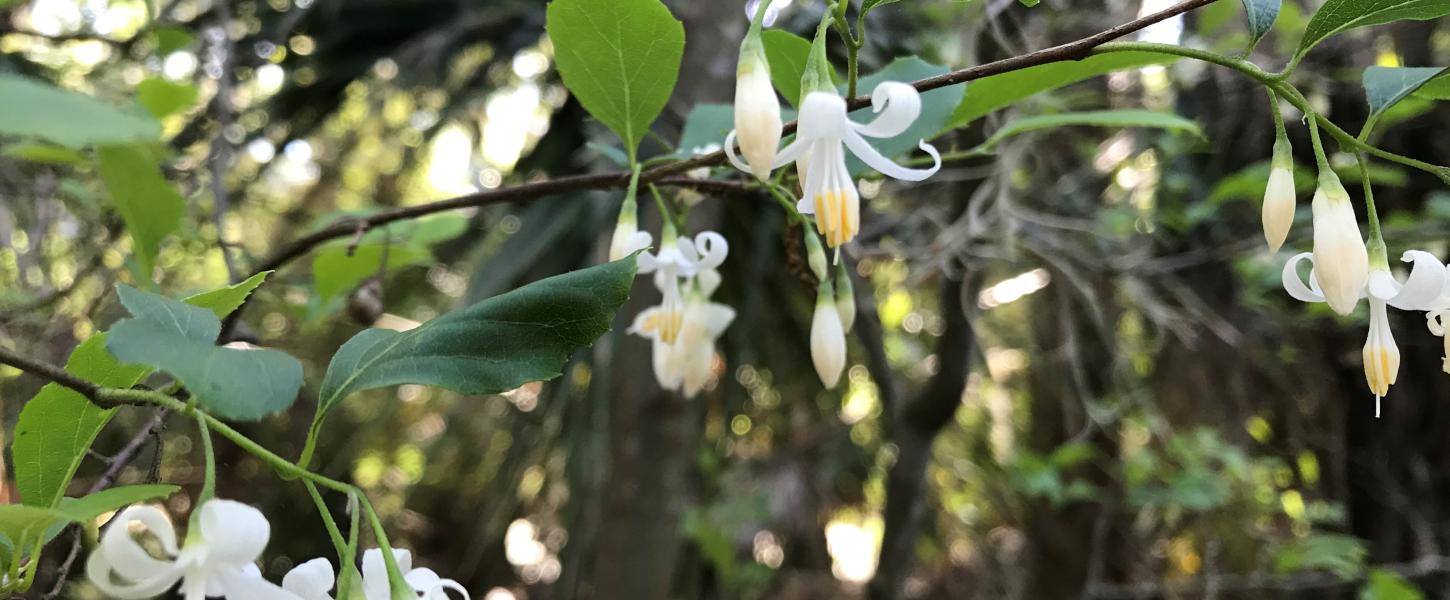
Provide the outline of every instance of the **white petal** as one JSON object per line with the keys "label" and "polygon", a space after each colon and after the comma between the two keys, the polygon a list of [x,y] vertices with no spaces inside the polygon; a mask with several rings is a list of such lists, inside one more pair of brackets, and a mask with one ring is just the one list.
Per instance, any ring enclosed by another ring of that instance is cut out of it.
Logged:
{"label": "white petal", "polygon": [[830,92],[811,92],[802,99],[798,119],[797,138],[803,140],[816,140],[820,139],[835,140],[840,139],[850,132],[853,124],[847,117],[845,100],[837,94]]}
{"label": "white petal", "polygon": [[[1445,266],[1433,255],[1425,251],[1411,250],[1402,254],[1402,261],[1413,263],[1412,269],[1403,286],[1399,286],[1398,293],[1392,297],[1385,298],[1389,305],[1404,310],[1426,310],[1437,300],[1446,283],[1447,272]],[[1371,285],[1373,285],[1373,275],[1371,275]]]}
{"label": "white petal", "polygon": [[329,561],[324,558],[318,558],[303,563],[290,570],[284,577],[282,581],[282,588],[306,600],[327,600],[329,591],[334,587],[336,580],[333,569]]}
{"label": "white petal", "polygon": [[1367,294],[1371,297],[1380,300],[1386,300],[1394,297],[1398,295],[1401,285],[1389,272],[1376,269],[1369,270],[1368,280],[1366,286]]}
{"label": "white petal", "polygon": [[87,579],[107,596],[121,600],[136,600],[156,597],[174,585],[181,578],[183,569],[180,565],[171,562],[163,563],[161,569],[150,571],[148,577],[134,577],[135,573],[120,573],[109,560],[107,552],[99,548],[88,559],[86,565]]}
{"label": "white petal", "polygon": [[[305,599],[262,578],[259,571],[245,571],[241,569],[231,569],[216,574],[215,579],[219,583],[222,594],[227,600],[314,600],[310,598]],[[321,598],[326,598],[325,593]]]}
{"label": "white petal", "polygon": [[678,237],[676,244],[677,254],[677,264],[691,270],[697,265],[700,259],[697,251],[693,242],[689,237]]}
{"label": "white petal", "polygon": [[142,523],[161,544],[165,552],[173,556],[179,553],[175,531],[166,513],[152,506],[136,506],[128,509],[113,521],[101,538],[96,554],[103,554],[107,563],[117,572],[131,580],[149,579],[172,569],[174,562],[155,559],[130,533],[130,523],[135,522]]}
{"label": "white petal", "polygon": [[638,314],[627,332],[644,337],[653,338],[658,336],[657,327],[652,327],[651,321],[661,318],[661,309],[657,306],[653,306],[645,309]]}
{"label": "white petal", "polygon": [[239,567],[256,562],[264,550],[270,535],[270,525],[264,515],[254,507],[230,500],[214,499],[206,502],[200,508],[201,537],[205,541],[208,553],[206,560],[209,565],[223,565]]}
{"label": "white petal", "polygon": [[810,215],[815,214],[815,197],[821,194],[830,170],[830,144],[838,144],[833,141],[823,141],[820,148],[814,148],[810,156],[810,163],[806,171],[806,178],[802,185],[803,191],[802,198],[798,201],[797,209],[801,214]]}
{"label": "white petal", "polygon": [[409,572],[405,577],[410,586],[419,593],[424,600],[448,600],[448,596],[445,590],[452,590],[457,592],[466,600],[470,598],[468,592],[456,581],[449,579],[443,579],[430,569],[420,568]]}
{"label": "white petal", "polygon": [[[362,571],[364,592],[368,600],[388,600],[390,596],[390,588],[386,566],[380,549],[375,548],[365,551],[362,561]],[[411,569],[411,552],[403,549],[394,549],[394,558],[401,571],[405,573]]]}
{"label": "white petal", "polygon": [[893,162],[882,155],[855,132],[848,132],[843,140],[852,153],[864,163],[886,176],[903,181],[921,181],[930,177],[939,171],[941,164],[941,157],[934,147],[924,141],[919,142],[919,147],[934,159],[934,166],[924,169],[913,169],[901,166]]}
{"label": "white petal", "polygon": [[637,257],[637,274],[648,274],[655,271],[658,267],[658,260],[655,255],[647,251],[640,253]]}
{"label": "white petal", "polygon": [[716,303],[710,303],[705,306],[702,316],[707,334],[712,340],[720,337],[735,317],[735,311],[729,306]]}
{"label": "white petal", "polygon": [[682,387],[684,375],[679,353],[675,352],[675,346],[656,340],[652,346],[652,365],[656,378],[662,389],[671,390],[678,390]]}
{"label": "white petal", "polygon": [[894,137],[906,131],[921,113],[921,103],[920,94],[912,85],[894,81],[886,81],[877,85],[872,94],[872,109],[878,116],[868,124],[852,124],[853,128],[862,135],[879,138]]}
{"label": "white petal", "polygon": [[718,271],[714,269],[701,269],[696,275],[696,280],[701,294],[708,298],[718,289],[722,279]]}
{"label": "white petal", "polygon": [[772,169],[780,168],[797,160],[809,147],[809,143],[801,141],[798,136],[797,139],[788,144],[776,154],[775,160],[772,164]]}
{"label": "white petal", "polygon": [[1320,293],[1307,287],[1298,275],[1297,266],[1302,260],[1309,260],[1313,266],[1313,254],[1305,252],[1297,254],[1289,259],[1285,264],[1282,273],[1282,284],[1287,293],[1292,297],[1303,302],[1311,303],[1324,302],[1324,296]]}
{"label": "white petal", "polygon": [[697,263],[697,269],[714,269],[722,264],[728,254],[729,246],[727,241],[721,234],[711,231],[705,231],[695,236],[695,244],[698,248],[701,255]]}
{"label": "white petal", "polygon": [[736,134],[736,130],[731,130],[727,135],[723,144],[723,148],[729,162],[738,170],[749,173],[752,172],[750,166],[743,162],[735,152]]}

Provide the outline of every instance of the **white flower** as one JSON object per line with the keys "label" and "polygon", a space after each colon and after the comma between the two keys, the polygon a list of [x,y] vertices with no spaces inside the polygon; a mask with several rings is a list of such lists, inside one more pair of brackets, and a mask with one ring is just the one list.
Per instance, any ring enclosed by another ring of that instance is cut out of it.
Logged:
{"label": "white flower", "polygon": [[1447,335],[1447,325],[1450,325],[1450,301],[1443,297],[1426,314],[1428,328],[1432,334],[1442,338],[1444,345],[1444,353],[1442,357],[1442,370],[1450,374],[1450,335]]}
{"label": "white flower", "polygon": [[[1403,310],[1433,310],[1446,287],[1447,281],[1447,268],[1435,257],[1427,252],[1412,250],[1402,254],[1402,261],[1413,263],[1409,276],[1402,284],[1384,267],[1378,267],[1368,272],[1366,284],[1355,293],[1351,309],[1361,295],[1369,297],[1370,313],[1370,325],[1368,338],[1363,350],[1363,357],[1367,383],[1376,397],[1376,416],[1379,416],[1379,402],[1397,378],[1400,355],[1389,326],[1387,306]],[[1286,263],[1282,273],[1282,282],[1287,292],[1296,299],[1306,302],[1325,302],[1329,299],[1321,288],[1317,258],[1308,253],[1299,253]],[[1299,277],[1297,267],[1302,260],[1310,260],[1313,265],[1307,286]]]}
{"label": "white flower", "polygon": [[1293,173],[1293,162],[1289,152],[1289,143],[1282,138],[1275,143],[1274,156],[1262,207],[1262,220],[1265,238],[1271,252],[1277,252],[1286,239],[1292,224],[1296,207],[1296,194]]}
{"label": "white flower", "polygon": [[839,381],[846,362],[846,350],[843,324],[829,282],[823,281],[818,291],[818,295],[811,328],[811,355],[817,373],[825,387],[834,388]]}
{"label": "white flower", "polygon": [[1342,315],[1351,314],[1368,280],[1368,255],[1366,246],[1360,232],[1348,194],[1333,172],[1321,172],[1319,186],[1312,201],[1313,223],[1313,246],[1314,266],[1324,299],[1334,311]]}
{"label": "white flower", "polygon": [[654,273],[654,281],[663,296],[658,312],[650,323],[647,331],[665,344],[672,344],[678,336],[684,309],[680,288],[680,279],[693,277],[701,270],[713,269],[722,264],[728,252],[728,244],[721,234],[709,231],[698,234],[693,240],[676,236],[673,226],[665,224],[660,250],[655,254],[645,251],[639,255],[639,274]]}
{"label": "white flower", "polygon": [[715,342],[734,319],[735,313],[729,306],[711,302],[709,298],[720,284],[720,276],[714,269],[699,271],[686,294],[677,339],[672,343],[664,342],[659,334],[664,319],[662,306],[648,308],[639,314],[628,332],[652,339],[652,364],[656,378],[663,389],[682,391],[686,397],[692,397],[699,393],[709,381],[716,351]]}
{"label": "white flower", "polygon": [[[270,525],[260,511],[248,505],[228,500],[212,499],[198,506],[197,531],[190,532],[183,547],[179,547],[175,530],[167,514],[152,506],[132,507],[121,513],[104,532],[96,549],[88,559],[86,570],[89,580],[108,596],[124,600],[150,598],[160,595],[181,581],[180,594],[186,600],[197,600],[219,596],[234,600],[294,600],[294,595],[262,579],[255,562],[261,556],[270,535]],[[132,524],[143,525],[159,545],[164,557],[155,557],[132,535]]]}
{"label": "white flower", "polygon": [[[465,600],[469,600],[469,594],[459,583],[451,579],[440,578],[435,571],[424,568],[412,569],[411,552],[403,549],[393,549],[394,557],[407,585],[415,592],[420,600],[451,600],[448,591],[458,592]],[[331,600],[328,592],[335,586],[335,576],[330,563],[325,559],[318,558],[304,563],[289,571],[284,578],[282,588],[304,600]],[[386,568],[381,550],[372,549],[365,552],[362,560],[361,585],[363,596],[367,600],[390,600],[391,596]]]}
{"label": "white flower", "polygon": [[[801,104],[799,126],[795,140],[777,154],[772,167],[777,168],[805,156],[806,166],[802,173],[804,194],[798,205],[800,213],[815,215],[817,227],[830,247],[838,247],[853,239],[859,230],[859,195],[846,165],[846,149],[871,168],[898,180],[921,181],[935,174],[941,166],[940,156],[934,147],[921,140],[918,146],[933,157],[934,165],[926,169],[910,169],[896,164],[878,152],[863,137],[887,138],[899,135],[907,130],[921,113],[920,94],[910,84],[888,81],[878,85],[872,93],[872,107],[878,115],[871,123],[860,124],[848,119],[846,101],[835,92],[815,91],[807,94]],[[740,162],[733,149],[735,132],[731,131],[724,145],[728,157],[737,169],[749,171],[749,167]]]}
{"label": "white flower", "polygon": [[[769,27],[774,24],[782,10],[791,5],[793,0],[771,0],[764,16],[763,25]],[[754,19],[761,0],[747,0],[745,7],[745,13],[748,19]]]}
{"label": "white flower", "polygon": [[741,148],[752,173],[763,182],[769,178],[782,134],[783,125],[780,112],[780,105],[773,87],[770,70],[759,28],[752,25],[741,44],[738,58],[734,110],[734,123]]}

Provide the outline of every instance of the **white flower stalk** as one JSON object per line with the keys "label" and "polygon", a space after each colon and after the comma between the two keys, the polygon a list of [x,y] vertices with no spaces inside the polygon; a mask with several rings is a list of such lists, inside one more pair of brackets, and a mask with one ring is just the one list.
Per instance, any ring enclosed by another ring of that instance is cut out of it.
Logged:
{"label": "white flower stalk", "polygon": [[[457,581],[441,578],[434,570],[423,568],[412,569],[411,551],[403,549],[393,549],[394,557],[408,587],[412,589],[419,600],[454,600],[447,592],[456,592],[465,600],[471,600],[468,592]],[[294,568],[284,576],[282,589],[304,600],[333,600],[329,594],[336,581],[331,564],[325,559],[318,558],[304,563]],[[390,600],[391,596],[386,566],[380,549],[372,549],[365,552],[362,561],[361,582],[362,596],[367,600]]]}
{"label": "white flower stalk", "polygon": [[[220,596],[235,600],[293,600],[293,595],[262,579],[255,562],[265,549],[270,533],[270,524],[256,508],[234,501],[215,499],[200,504],[195,530],[190,532],[183,547],[179,547],[175,530],[167,514],[152,506],[132,507],[121,513],[103,533],[98,546],[86,562],[87,578],[107,596],[123,600],[152,598],[162,594],[180,582],[180,596],[186,600]],[[165,558],[155,558],[131,533],[132,524],[143,525],[157,543]]]}
{"label": "white flower stalk", "polygon": [[1294,181],[1291,147],[1287,139],[1281,136],[1275,141],[1271,170],[1267,182],[1262,209],[1262,220],[1265,238],[1271,252],[1277,252],[1286,239],[1293,222],[1296,206],[1296,193]]}
{"label": "white flower stalk", "polygon": [[737,71],[734,111],[734,134],[738,136],[741,151],[749,167],[749,171],[762,181],[769,179],[782,134],[781,108],[772,83],[769,65],[766,58],[759,28],[752,26],[741,45]]}
{"label": "white flower stalk", "polygon": [[[1361,295],[1369,297],[1370,311],[1370,324],[1368,338],[1363,350],[1364,366],[1368,385],[1376,397],[1376,416],[1379,416],[1380,401],[1397,378],[1400,356],[1389,325],[1387,307],[1411,311],[1432,310],[1442,305],[1441,294],[1447,287],[1447,268],[1434,256],[1424,251],[1412,250],[1402,254],[1402,262],[1412,263],[1411,273],[1403,282],[1396,279],[1382,260],[1368,273],[1366,284],[1354,294],[1355,303]],[[1282,273],[1282,282],[1287,292],[1296,299],[1306,302],[1327,302],[1328,298],[1321,286],[1317,257],[1308,253],[1299,253],[1287,262]],[[1307,286],[1298,274],[1298,263],[1309,259],[1313,265]],[[1432,321],[1431,330],[1436,330]]]}
{"label": "white flower stalk", "polygon": [[[848,119],[846,101],[837,92],[820,89],[807,93],[802,101],[796,139],[777,154],[771,168],[777,168],[808,155],[803,174],[803,196],[798,205],[800,213],[815,215],[817,228],[830,247],[839,247],[854,238],[859,231],[859,194],[846,164],[846,150],[870,167],[889,177],[906,181],[921,181],[935,174],[941,166],[940,154],[923,140],[917,145],[934,159],[934,166],[924,169],[911,169],[898,165],[878,152],[863,137],[886,138],[900,135],[919,117],[921,109],[920,95],[910,84],[889,81],[880,83],[873,91],[872,104],[877,116],[871,123],[861,124]],[[743,171],[752,171],[734,152],[734,132],[723,145],[733,166]]]}
{"label": "white flower stalk", "polygon": [[846,348],[843,324],[834,297],[830,282],[823,280],[819,288],[811,329],[811,352],[813,363],[819,377],[826,388],[834,388],[839,381],[846,362]]}
{"label": "white flower stalk", "polygon": [[[636,322],[631,331],[652,337],[667,344],[673,344],[679,333],[683,316],[684,306],[680,288],[680,279],[693,277],[701,270],[715,269],[722,264],[728,252],[728,243],[719,233],[708,231],[699,234],[693,239],[679,237],[672,224],[666,223],[662,233],[661,245],[658,253],[642,252],[639,256],[639,274],[654,273],[656,287],[661,291],[663,297],[657,312],[644,311]],[[642,322],[647,312],[650,317]]]}
{"label": "white flower stalk", "polygon": [[1336,175],[1331,171],[1323,170],[1312,204],[1314,235],[1313,255],[1315,272],[1326,302],[1337,314],[1348,315],[1353,311],[1368,279],[1368,252],[1359,228],[1349,196]]}
{"label": "white flower stalk", "polygon": [[637,206],[633,185],[621,206],[618,219],[611,240],[609,256],[609,261],[616,261],[624,258],[639,250],[649,247],[652,238],[648,232],[639,231],[637,225]]}

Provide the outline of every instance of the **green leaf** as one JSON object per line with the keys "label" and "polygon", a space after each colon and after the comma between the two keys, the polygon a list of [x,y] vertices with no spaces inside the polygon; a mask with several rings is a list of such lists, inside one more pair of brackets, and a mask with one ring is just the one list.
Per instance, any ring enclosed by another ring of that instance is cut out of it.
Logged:
{"label": "green leaf", "polygon": [[56,511],[72,521],[79,522],[90,521],[105,513],[129,505],[169,496],[180,490],[179,486],[164,484],[150,484],[114,487],[79,498],[63,498]]}
{"label": "green leaf", "polygon": [[[906,131],[894,137],[885,139],[870,139],[869,143],[889,159],[917,151],[919,142],[933,138],[945,128],[965,83],[921,93],[921,114]],[[860,79],[858,87],[864,93],[868,93],[880,83],[886,81],[912,81],[946,73],[950,70],[946,67],[928,63],[914,56],[895,59],[882,70]],[[869,171],[853,154],[848,160],[848,166],[854,175]],[[865,122],[875,114],[869,106],[851,113],[857,121]]]}
{"label": "green leaf", "polygon": [[1358,596],[1360,600],[1423,600],[1425,596],[1420,589],[1397,573],[1383,569],[1371,569],[1365,585],[1361,589]]}
{"label": "green leaf", "polygon": [[985,151],[1009,137],[1030,131],[1068,126],[1092,126],[1117,128],[1128,127],[1143,127],[1188,132],[1201,137],[1201,132],[1196,123],[1171,113],[1132,109],[1122,110],[1092,111],[1033,116],[1016,119],[998,130],[977,149]]}
{"label": "green leaf", "polygon": [[65,147],[48,144],[18,144],[7,147],[0,153],[7,157],[33,162],[62,165],[75,165],[83,163],[87,160],[79,152]]}
{"label": "green leaf", "polygon": [[1255,44],[1267,34],[1272,28],[1280,10],[1281,0],[1242,0],[1248,27],[1250,31],[1252,43]]}
{"label": "green leaf", "polygon": [[1306,538],[1292,542],[1279,549],[1274,555],[1274,567],[1276,572],[1286,574],[1310,570],[1323,570],[1328,571],[1343,579],[1350,579],[1359,575],[1362,570],[1368,553],[1363,541],[1352,536],[1332,534],[1315,533]]}
{"label": "green leaf", "polygon": [[770,66],[772,83],[778,92],[793,106],[799,106],[801,87],[801,79],[805,70],[810,49],[810,41],[787,31],[776,29],[768,29],[761,34],[767,60]]}
{"label": "green leaf", "polygon": [[152,366],[171,374],[181,381],[202,406],[220,417],[238,420],[256,420],[291,406],[302,383],[302,365],[296,359],[280,351],[268,349],[237,349],[214,346],[221,322],[212,311],[158,295],[145,293],[123,285],[117,285],[121,302],[134,316],[113,324],[106,346],[118,359]]}
{"label": "green leaf", "polygon": [[185,28],[171,25],[163,25],[155,28],[154,33],[156,44],[156,54],[160,57],[164,57],[174,52],[190,47],[195,41],[194,35]]}
{"label": "green leaf", "polygon": [[23,548],[36,537],[42,535],[54,524],[65,521],[65,517],[54,509],[20,504],[0,505],[0,534]]}
{"label": "green leaf", "polygon": [[387,272],[428,261],[430,256],[429,252],[406,245],[385,246],[380,244],[359,245],[349,257],[346,244],[332,244],[317,252],[312,265],[318,299],[324,306],[349,292],[359,284],[378,273],[385,254],[387,263],[385,268]]}
{"label": "green leaf", "polygon": [[105,146],[98,151],[99,172],[117,207],[135,244],[135,251],[141,279],[151,281],[153,265],[162,240],[177,229],[185,209],[185,201],[163,177],[158,163],[145,148],[137,146]]}
{"label": "green leaf", "polygon": [[1052,63],[979,79],[968,86],[962,99],[949,121],[948,127],[954,129],[964,126],[985,115],[1008,106],[1033,95],[1110,72],[1147,66],[1169,64],[1177,60],[1176,56],[1150,52],[1117,52],[1092,56],[1083,60]]}
{"label": "green leaf", "polygon": [[1384,24],[1402,20],[1429,20],[1450,14],[1450,3],[1443,0],[1327,0],[1309,21],[1295,56],[1301,56],[1328,37],[1349,29]]}
{"label": "green leaf", "polygon": [[198,90],[190,84],[173,82],[158,78],[151,78],[143,81],[137,86],[137,98],[141,105],[151,114],[158,119],[180,112],[195,105],[198,97]]}
{"label": "green leaf", "polygon": [[351,394],[368,389],[407,383],[433,385],[468,394],[500,393],[531,381],[550,379],[560,374],[561,366],[577,348],[588,346],[609,329],[615,314],[627,297],[636,269],[635,258],[628,258],[545,279],[444,315],[406,332],[377,329],[364,330],[342,346],[335,354],[322,383],[314,428],[336,404]]}
{"label": "green leaf", "polygon": [[1414,92],[1414,96],[1432,100],[1450,100],[1450,74],[1446,74],[1437,77],[1425,83]]}
{"label": "green leaf", "polygon": [[201,293],[186,298],[184,302],[190,305],[210,310],[219,319],[224,318],[241,306],[249,295],[266,280],[273,271],[266,271],[256,274],[237,284],[220,289]]}
{"label": "green leaf", "polygon": [[689,157],[712,146],[718,147],[734,126],[733,105],[727,104],[700,103],[696,105],[687,116],[679,141],[677,154],[683,157]]}
{"label": "green leaf", "polygon": [[659,0],[554,0],[547,8],[546,29],[554,47],[558,69],[566,86],[589,112],[621,137],[630,156],[634,156],[642,139],[669,99],[677,80],[684,44],[684,27]]}
{"label": "green leaf", "polygon": [[5,109],[0,112],[0,134],[31,138],[40,138],[74,149],[97,144],[115,144],[159,139],[161,131],[158,122],[143,113],[123,109],[86,95],[62,89],[36,79],[0,73],[0,98],[4,98]]}
{"label": "green leaf", "polygon": [[[110,418],[115,409],[101,409],[75,391],[53,383],[47,385],[23,407],[17,423],[12,451],[17,485],[23,503],[43,508],[56,506],[89,447]],[[120,363],[105,348],[107,334],[99,334],[86,339],[72,353],[66,364],[66,372],[105,387],[126,388],[134,386],[150,372],[148,368]]]}
{"label": "green leaf", "polygon": [[1384,111],[1415,92],[1433,79],[1447,72],[1447,69],[1439,67],[1392,67],[1370,66],[1364,71],[1363,82],[1372,117],[1376,117]]}
{"label": "green leaf", "polygon": [[1037,6],[1040,2],[1040,0],[1019,0],[1019,3],[1027,7],[1033,7]]}

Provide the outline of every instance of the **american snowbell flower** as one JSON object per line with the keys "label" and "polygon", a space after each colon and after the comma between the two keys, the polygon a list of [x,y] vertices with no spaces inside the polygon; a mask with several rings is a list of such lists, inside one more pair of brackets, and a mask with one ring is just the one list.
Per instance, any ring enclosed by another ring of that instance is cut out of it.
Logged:
{"label": "american snowbell flower", "polygon": [[828,388],[834,388],[839,381],[846,362],[846,349],[843,325],[830,282],[823,279],[820,284],[811,329],[811,353],[814,366],[823,384]]}
{"label": "american snowbell flower", "polygon": [[1312,202],[1313,224],[1313,265],[1324,300],[1338,314],[1347,315],[1352,312],[1366,285],[1368,278],[1368,252],[1358,226],[1348,193],[1332,171],[1323,168],[1319,175],[1319,184]]}
{"label": "american snowbell flower", "polygon": [[[270,532],[269,522],[255,507],[229,500],[211,499],[197,507],[199,513],[183,545],[179,548],[176,532],[167,514],[153,506],[135,506],[120,513],[102,535],[98,546],[88,559],[86,570],[88,579],[107,596],[124,600],[155,598],[180,582],[180,595],[186,600],[202,600],[207,597],[223,597],[233,600],[288,600],[291,595],[263,579],[255,564],[266,546]],[[131,533],[132,524],[144,526],[159,544],[164,557],[155,557]]]}
{"label": "american snowbell flower", "polygon": [[[284,576],[282,588],[304,600],[331,600],[329,593],[336,581],[331,565],[326,559],[318,558],[304,563],[294,568]],[[413,569],[411,552],[404,549],[394,549],[394,556],[407,584],[421,600],[452,600],[447,591],[455,591],[466,600],[471,596],[459,583],[451,579],[444,579],[431,569],[421,568]],[[386,568],[381,550],[372,549],[365,552],[362,561],[362,595],[367,600],[391,600],[390,591]]]}
{"label": "american snowbell flower", "polygon": [[[878,116],[868,124],[857,123],[848,117],[846,100],[833,87],[831,69],[825,51],[825,30],[823,26],[817,33],[802,83],[802,97],[795,140],[780,151],[771,165],[772,170],[796,161],[804,193],[797,207],[801,213],[815,215],[816,225],[830,247],[838,247],[852,240],[859,230],[859,195],[846,163],[846,149],[870,167],[897,180],[921,181],[935,174],[941,166],[940,154],[922,139],[918,145],[934,159],[934,166],[926,169],[910,169],[894,163],[865,141],[865,137],[888,138],[903,134],[922,112],[920,94],[909,84],[893,81],[878,83],[872,94],[872,109]],[[733,149],[735,132],[731,132],[724,145],[728,159],[738,170],[752,171],[751,167],[741,162]]]}
{"label": "american snowbell flower", "polygon": [[[740,46],[735,94],[733,136],[738,133],[739,144],[750,172],[763,181],[769,178],[782,133],[780,106],[775,93],[761,35],[761,20],[770,15],[772,4],[760,9]],[[725,145],[730,145],[733,140],[728,138]]]}
{"label": "american snowbell flower", "polygon": [[647,313],[649,317],[642,325],[642,331],[668,344],[673,344],[679,334],[684,308],[680,285],[682,278],[692,278],[701,270],[715,269],[722,264],[728,252],[728,244],[722,235],[709,231],[698,234],[694,239],[679,237],[673,225],[667,222],[663,228],[661,246],[658,253],[642,252],[639,256],[639,274],[654,274],[655,285],[662,293],[662,303],[654,310],[645,310],[640,316],[643,320]]}
{"label": "american snowbell flower", "polygon": [[[1397,379],[1400,355],[1389,325],[1387,307],[1405,310],[1433,310],[1447,283],[1447,269],[1437,258],[1426,252],[1413,250],[1403,253],[1402,261],[1412,263],[1411,273],[1402,284],[1391,274],[1381,246],[1377,244],[1374,266],[1367,274],[1367,283],[1354,293],[1351,309],[1361,295],[1368,296],[1370,311],[1369,335],[1362,351],[1367,384],[1376,397],[1376,417],[1380,415],[1380,401]],[[1282,275],[1284,288],[1293,298],[1306,302],[1326,302],[1330,300],[1322,288],[1318,257],[1307,253],[1299,253],[1286,263]],[[1314,264],[1307,286],[1298,274],[1297,264],[1307,259]]]}
{"label": "american snowbell flower", "polygon": [[1262,207],[1262,220],[1265,238],[1271,252],[1277,252],[1286,239],[1293,221],[1296,205],[1296,193],[1294,179],[1291,146],[1286,137],[1280,134],[1275,141],[1271,166]]}
{"label": "american snowbell flower", "polygon": [[614,261],[624,258],[637,251],[648,247],[653,239],[648,232],[639,231],[637,225],[637,205],[634,186],[632,185],[621,207],[618,219],[611,240],[609,260]]}
{"label": "american snowbell flower", "polygon": [[[653,366],[656,377],[662,388],[683,392],[686,398],[695,396],[705,387],[711,375],[716,349],[715,343],[735,317],[735,312],[729,306],[708,301],[722,279],[716,270],[708,269],[700,271],[692,281],[687,284],[679,335],[674,343],[665,343],[657,337],[652,337]],[[649,322],[657,317],[658,306],[640,313],[630,331],[649,338]]]}

